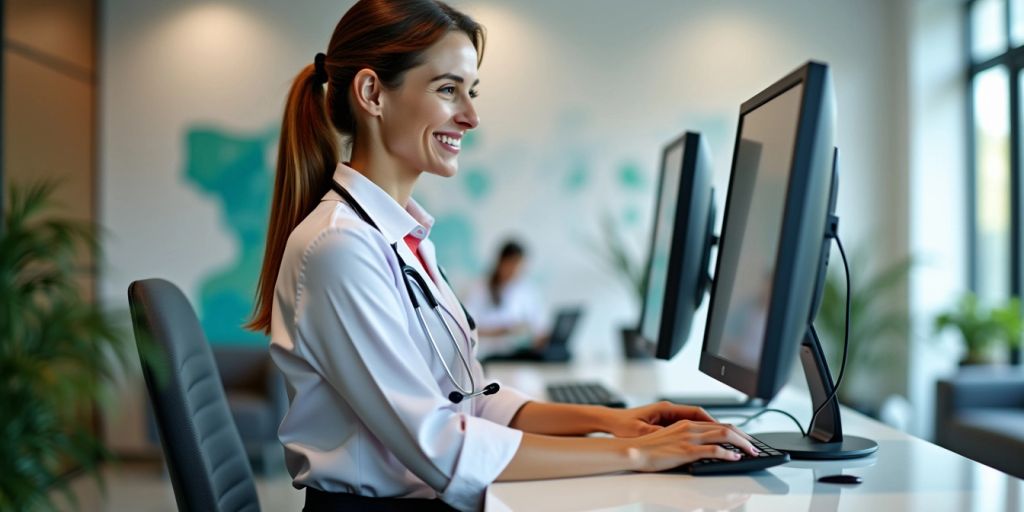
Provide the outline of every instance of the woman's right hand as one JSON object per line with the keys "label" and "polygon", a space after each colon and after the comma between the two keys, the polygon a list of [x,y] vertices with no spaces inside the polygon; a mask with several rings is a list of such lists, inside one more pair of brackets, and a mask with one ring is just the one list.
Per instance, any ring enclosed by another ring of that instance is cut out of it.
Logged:
{"label": "woman's right hand", "polygon": [[701,459],[711,458],[729,460],[738,460],[740,455],[721,446],[726,443],[730,444],[752,455],[756,455],[758,451],[750,442],[749,438],[737,428],[731,425],[714,422],[683,420],[652,433],[636,438],[622,439],[630,444],[628,451],[633,470],[647,472],[666,470]]}

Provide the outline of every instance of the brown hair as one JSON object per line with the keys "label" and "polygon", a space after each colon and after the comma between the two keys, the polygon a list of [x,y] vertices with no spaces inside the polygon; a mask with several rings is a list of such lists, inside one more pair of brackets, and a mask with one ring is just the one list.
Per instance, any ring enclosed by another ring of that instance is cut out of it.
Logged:
{"label": "brown hair", "polygon": [[482,60],[485,37],[483,27],[466,15],[437,0],[360,0],[344,14],[333,32],[324,63],[327,79],[326,93],[313,63],[300,70],[289,92],[282,123],[272,204],[263,264],[257,287],[253,318],[245,325],[248,329],[269,333],[273,295],[287,239],[292,231],[314,208],[329,187],[338,158],[337,132],[356,138],[356,124],[348,92],[355,76],[362,69],[374,70],[384,88],[399,88],[406,71],[421,64],[423,52],[451,31],[460,31],[468,35],[478,53],[478,64]]}
{"label": "brown hair", "polygon": [[514,240],[508,240],[502,246],[499,252],[498,258],[493,268],[488,281],[488,290],[493,306],[497,307],[501,307],[501,287],[508,283],[499,282],[499,270],[504,262],[510,259],[525,257],[525,251],[522,245]]}

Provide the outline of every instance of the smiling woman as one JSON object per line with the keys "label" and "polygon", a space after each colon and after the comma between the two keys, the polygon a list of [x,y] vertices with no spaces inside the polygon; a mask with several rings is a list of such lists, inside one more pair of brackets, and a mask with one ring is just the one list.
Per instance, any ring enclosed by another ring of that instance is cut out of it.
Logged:
{"label": "smiling woman", "polygon": [[[455,176],[463,137],[480,123],[474,104],[480,82],[478,71],[484,48],[484,29],[469,17],[435,0],[360,0],[339,21],[326,52],[318,54],[295,78],[284,112],[268,236],[251,329],[271,334],[271,354],[287,380],[290,407],[278,431],[295,487],[306,489],[306,510],[480,509],[484,488],[494,481],[562,477],[630,470],[655,471],[710,457],[738,460],[739,455],[718,445],[725,442],[756,454],[750,442],[737,430],[714,422],[702,409],[665,403],[625,409],[537,402],[510,388],[487,382],[476,357],[477,329],[444,277],[429,235],[434,220],[410,196],[421,173]],[[338,162],[339,134],[352,146],[350,162]],[[593,432],[608,432],[615,438],[582,437]]]}

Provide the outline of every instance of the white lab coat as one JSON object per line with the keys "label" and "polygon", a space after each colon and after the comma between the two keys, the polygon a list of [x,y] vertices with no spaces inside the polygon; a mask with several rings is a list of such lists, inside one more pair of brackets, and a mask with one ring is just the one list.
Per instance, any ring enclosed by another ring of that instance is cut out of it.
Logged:
{"label": "white lab coat", "polygon": [[[291,405],[278,431],[294,486],[369,496],[440,498],[458,510],[480,509],[485,488],[502,472],[517,451],[523,433],[506,426],[528,397],[504,385],[497,394],[451,403],[447,394],[455,390],[416,318],[391,244],[396,243],[402,258],[426,278],[463,350],[467,351],[478,390],[488,383],[475,356],[475,339],[454,294],[438,273],[433,245],[427,237],[434,220],[412,200],[405,209],[363,175],[340,163],[333,177],[346,188],[382,231],[377,231],[359,217],[333,190],[289,236],[275,289],[271,325],[271,354],[286,380]],[[467,375],[446,331],[429,308],[423,311],[440,350],[456,378],[468,389]],[[429,267],[425,270],[402,238],[409,233],[421,239],[420,252]]]}

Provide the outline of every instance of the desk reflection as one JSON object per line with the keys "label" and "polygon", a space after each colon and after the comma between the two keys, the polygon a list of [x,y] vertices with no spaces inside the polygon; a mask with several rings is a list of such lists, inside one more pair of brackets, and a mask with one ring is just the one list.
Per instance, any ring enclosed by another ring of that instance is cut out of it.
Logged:
{"label": "desk reflection", "polygon": [[823,462],[797,460],[789,462],[787,467],[805,469],[810,473],[812,485],[811,499],[808,512],[838,512],[841,494],[844,489],[853,489],[863,484],[836,484],[819,482],[818,479],[825,476],[841,474],[852,474],[863,477],[862,473],[855,469],[860,468],[865,468],[877,465],[877,455],[862,458]]}
{"label": "desk reflection", "polygon": [[539,506],[533,498],[522,494],[522,500],[515,497],[519,493],[509,493],[501,498],[493,497],[488,503],[488,510],[584,511],[623,512],[730,510],[740,509],[754,495],[783,495],[789,493],[789,485],[767,470],[743,475],[704,477],[667,473],[643,474],[625,474],[504,484],[504,486],[529,485],[532,490],[529,495],[561,496],[548,504]]}

